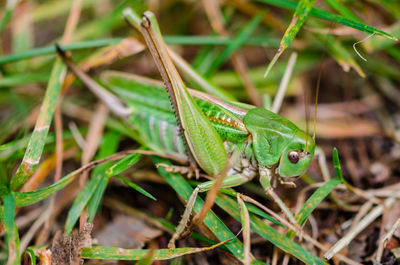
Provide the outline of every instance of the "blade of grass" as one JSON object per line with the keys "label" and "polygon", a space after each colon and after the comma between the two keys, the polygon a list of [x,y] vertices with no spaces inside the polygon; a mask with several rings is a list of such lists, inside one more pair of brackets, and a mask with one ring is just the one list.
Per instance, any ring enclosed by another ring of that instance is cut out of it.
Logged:
{"label": "blade of grass", "polygon": [[[338,177],[333,179],[332,179],[317,189],[304,204],[299,212],[296,217],[296,220],[300,226],[304,224],[307,219],[313,211],[321,202],[323,200],[327,197],[336,186],[342,183],[341,179]],[[285,235],[289,238],[293,238],[294,234],[295,235],[294,231],[291,230]]]}
{"label": "blade of grass", "polygon": [[55,192],[60,190],[70,183],[76,176],[84,171],[89,170],[97,166],[107,162],[124,158],[128,154],[132,153],[132,151],[125,151],[118,153],[116,153],[106,158],[94,161],[70,173],[55,183],[50,186],[35,191],[29,192],[15,192],[15,202],[16,206],[25,206],[33,204],[38,202],[46,198]]}
{"label": "blade of grass", "polygon": [[[18,6],[18,12],[15,13],[13,17],[13,23],[11,24],[12,44],[12,49],[13,53],[22,53],[27,51],[33,47],[34,37],[34,32],[33,28],[31,12],[30,11],[32,6],[32,2],[28,2],[22,4]],[[26,73],[28,68],[27,62],[18,62],[13,68],[17,72],[22,73]]]}
{"label": "blade of grass", "polygon": [[[342,16],[336,15],[326,11],[315,8],[311,8],[310,15],[315,17],[340,24],[357,29],[358,30],[372,34],[373,33],[377,34],[396,41],[399,39],[391,34],[390,34],[378,29],[368,25],[353,20]],[[269,4],[283,8],[293,10],[295,10],[298,3],[290,0],[257,0],[257,1]]]}
{"label": "blade of grass", "polygon": [[136,184],[119,175],[114,176],[119,179],[124,183],[135,190],[147,197],[155,201],[158,200],[148,192],[146,191],[142,188]]}
{"label": "blade of grass", "polygon": [[315,0],[301,0],[298,4],[292,19],[291,23],[287,29],[281,41],[280,46],[277,52],[269,64],[264,74],[264,78],[266,78],[268,74],[280,56],[284,51],[290,44],[297,34],[304,23],[306,19],[314,4]]}
{"label": "blade of grass", "polygon": [[75,199],[73,204],[70,209],[64,226],[65,233],[67,236],[71,234],[72,231],[82,212],[91,198],[95,191],[96,191],[99,184],[102,180],[102,175],[93,175],[83,188]]}
{"label": "blade of grass", "polygon": [[[0,64],[2,64],[19,60],[26,59],[33,57],[47,55],[56,53],[56,49],[54,45],[47,46],[31,49],[23,53],[12,54],[0,57]],[[101,47],[120,43],[124,38],[110,38],[108,39],[87,40],[85,41],[77,42],[66,44],[62,46],[63,50],[68,51]]]}
{"label": "blade of grass", "polygon": [[[219,36],[213,36],[164,36],[165,42],[171,45],[230,45],[233,41],[231,38]],[[27,59],[38,56],[55,54],[56,50],[54,45],[45,46],[31,49],[25,52],[9,54],[0,57],[0,64],[8,63],[10,62]],[[115,37],[117,38],[112,38],[80,41],[68,44],[62,46],[64,51],[70,51],[84,49],[95,48],[119,44],[124,38]],[[250,37],[244,40],[244,45],[248,45],[268,47],[279,47],[279,40],[273,37],[265,38],[265,36],[253,36],[255,37]]]}
{"label": "blade of grass", "polygon": [[10,19],[15,8],[19,2],[18,0],[7,0],[7,1],[3,15],[3,16],[0,22],[0,34],[2,33],[9,20]]}
{"label": "blade of grass", "polygon": [[19,245],[19,240],[18,231],[17,227],[15,223],[15,206],[16,206],[14,194],[10,193],[3,197],[4,211],[1,215],[1,221],[4,227],[6,233],[5,238],[6,236],[6,246],[8,246],[8,258],[7,265],[17,265],[21,264]]}
{"label": "blade of grass", "polygon": [[84,248],[81,253],[81,257],[87,259],[95,259],[118,260],[140,260],[146,258],[149,254],[149,252],[154,251],[152,258],[152,260],[166,260],[176,258],[185,255],[197,253],[206,251],[214,249],[220,245],[220,243],[209,247],[201,248],[186,248],[164,249],[149,250],[137,249],[124,249],[115,247],[95,246],[91,248]]}
{"label": "blade of grass", "polygon": [[0,80],[0,88],[17,86],[29,83],[43,83],[49,80],[49,74],[47,73],[24,73],[20,74],[16,74],[8,75],[3,76]]}
{"label": "blade of grass", "polygon": [[56,59],[51,74],[49,82],[47,87],[46,92],[36,124],[25,153],[24,158],[17,171],[11,181],[11,189],[15,191],[20,189],[26,182],[33,173],[39,162],[43,149],[52,119],[55,108],[59,95],[61,87],[66,71],[66,67],[60,59]]}

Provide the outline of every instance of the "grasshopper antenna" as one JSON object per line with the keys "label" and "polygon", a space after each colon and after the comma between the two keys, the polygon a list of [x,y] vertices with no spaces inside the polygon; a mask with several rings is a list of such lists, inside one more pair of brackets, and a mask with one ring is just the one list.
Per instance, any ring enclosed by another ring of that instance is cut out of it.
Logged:
{"label": "grasshopper antenna", "polygon": [[306,130],[306,139],[305,148],[305,152],[307,152],[308,143],[309,139],[309,115],[308,98],[308,90],[305,85],[304,87],[303,85],[304,102],[305,108],[305,112]]}
{"label": "grasshopper antenna", "polygon": [[317,110],[318,98],[319,96],[320,84],[322,72],[322,62],[325,56],[325,52],[321,60],[319,72],[316,86],[315,101],[314,110],[314,114],[313,131],[313,138],[315,142],[316,134],[316,128]]}
{"label": "grasshopper antenna", "polygon": [[131,110],[120,100],[116,96],[109,92],[103,87],[96,82],[88,75],[78,67],[61,47],[57,42],[55,47],[58,54],[67,65],[72,72],[101,100],[109,107],[111,111],[118,116],[122,117],[126,117],[131,114]]}

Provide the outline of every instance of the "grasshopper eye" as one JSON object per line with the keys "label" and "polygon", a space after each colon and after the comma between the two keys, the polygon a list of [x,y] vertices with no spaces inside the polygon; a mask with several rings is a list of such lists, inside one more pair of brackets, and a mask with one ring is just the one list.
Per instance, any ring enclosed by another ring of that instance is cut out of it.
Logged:
{"label": "grasshopper eye", "polygon": [[298,151],[290,151],[288,154],[288,158],[291,163],[296,164],[299,160],[299,155]]}

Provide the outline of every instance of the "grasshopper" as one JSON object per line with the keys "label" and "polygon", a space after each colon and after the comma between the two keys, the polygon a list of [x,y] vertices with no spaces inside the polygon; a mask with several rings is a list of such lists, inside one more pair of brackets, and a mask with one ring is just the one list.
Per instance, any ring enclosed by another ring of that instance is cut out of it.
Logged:
{"label": "grasshopper", "polygon": [[[120,98],[125,105],[121,107],[114,95],[107,92],[94,92],[114,110],[126,118],[134,126],[140,137],[142,143],[157,153],[170,156],[176,160],[185,161],[190,164],[188,173],[195,171],[197,176],[199,167],[211,178],[221,177],[221,187],[225,188],[238,186],[258,176],[261,185],[268,194],[272,188],[271,181],[293,185],[293,179],[303,174],[312,161],[315,149],[315,144],[312,138],[290,121],[266,109],[236,102],[227,102],[216,97],[197,91],[188,89],[180,77],[170,57],[154,15],[150,12],[145,12],[141,24],[141,31],[164,81],[166,89],[159,82],[129,75],[110,72],[103,76],[103,83],[107,84]],[[89,80],[87,76],[68,60],[64,58],[71,69],[89,88],[95,86],[100,91],[99,85]],[[175,241],[183,231],[192,209],[188,206],[184,215],[187,220],[182,221],[168,246],[173,247]],[[130,87],[129,90],[116,86],[110,80],[120,77],[136,82],[137,86]],[[198,192],[210,190],[215,181],[211,180],[198,185],[190,200],[194,200]],[[182,167],[174,167],[168,169],[181,171]]]}

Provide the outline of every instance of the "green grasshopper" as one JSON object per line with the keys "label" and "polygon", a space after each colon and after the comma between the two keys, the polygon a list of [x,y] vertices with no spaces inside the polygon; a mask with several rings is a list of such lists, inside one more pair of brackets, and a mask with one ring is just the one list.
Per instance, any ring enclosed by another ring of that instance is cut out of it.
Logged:
{"label": "green grasshopper", "polygon": [[[223,175],[221,187],[225,188],[238,186],[258,176],[262,187],[268,192],[271,188],[271,181],[277,181],[284,184],[293,184],[293,179],[303,174],[311,162],[314,154],[315,144],[312,138],[290,121],[268,110],[237,102],[227,102],[213,96],[197,91],[187,89],[170,58],[154,15],[150,12],[145,12],[141,23],[142,33],[164,81],[167,93],[161,83],[130,75],[109,72],[103,76],[103,83],[107,84],[119,97],[127,107],[117,107],[118,99],[108,92],[94,92],[108,103],[111,109],[126,117],[138,133],[142,143],[157,153],[170,156],[176,160],[189,162],[190,166],[187,172],[197,172],[197,166],[212,178]],[[85,74],[65,58],[72,71],[88,86],[100,90],[99,85],[90,80]],[[193,201],[198,192],[210,190],[215,180],[210,180],[199,185],[192,196]],[[170,248],[183,231],[187,221],[183,221],[171,240]],[[127,89],[117,83],[122,78],[138,84]],[[188,207],[184,216],[190,215],[192,209]],[[174,167],[169,170],[182,169],[182,167]]]}

